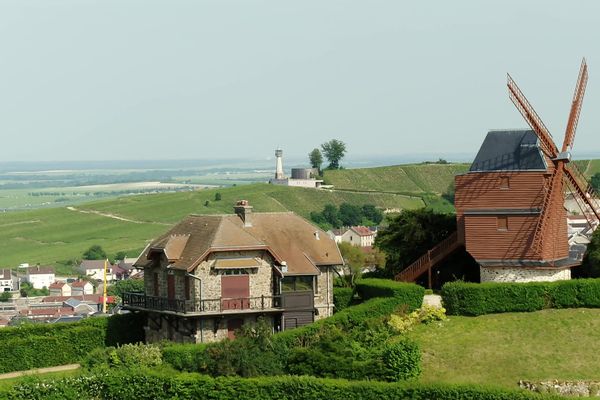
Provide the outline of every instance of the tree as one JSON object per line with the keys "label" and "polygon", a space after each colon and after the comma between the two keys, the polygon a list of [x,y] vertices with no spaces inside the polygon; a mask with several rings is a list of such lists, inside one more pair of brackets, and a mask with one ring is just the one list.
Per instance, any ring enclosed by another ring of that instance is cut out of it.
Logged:
{"label": "tree", "polygon": [[5,291],[0,294],[0,302],[8,302],[12,298],[12,294],[9,292]]}
{"label": "tree", "polygon": [[359,247],[358,247],[346,242],[343,242],[339,244],[340,252],[344,260],[345,264],[345,273],[350,276],[350,284],[353,288],[355,279],[360,277],[365,266],[366,257]]}
{"label": "tree", "polygon": [[362,213],[363,217],[372,222],[376,225],[379,225],[383,219],[383,212],[375,207],[374,205],[370,204],[366,204],[362,206]]}
{"label": "tree", "polygon": [[321,145],[322,152],[329,162],[328,169],[339,169],[340,167],[339,163],[345,155],[346,151],[346,147],[345,143],[341,141],[336,139],[329,140],[331,141],[326,142]]}
{"label": "tree", "polygon": [[600,192],[600,171],[592,176],[590,181],[591,185],[594,189],[596,192]]}
{"label": "tree", "polygon": [[386,262],[385,271],[388,276],[393,276],[401,271],[449,235],[456,230],[456,219],[454,215],[448,214],[439,214],[427,209],[420,209],[416,210],[404,210],[397,216],[391,219],[388,228],[379,231],[375,241],[375,246],[386,253]]}
{"label": "tree", "polygon": [[221,201],[222,197],[221,193],[219,192],[217,192],[216,191],[214,200],[217,201]]}
{"label": "tree", "polygon": [[338,209],[335,205],[331,204],[327,204],[324,208],[323,212],[322,213],[324,219],[335,228],[339,228],[341,226],[341,222],[338,215]]}
{"label": "tree", "polygon": [[340,206],[338,215],[342,225],[349,226],[355,226],[360,224],[362,220],[362,211],[361,207],[347,203],[342,203]]}
{"label": "tree", "polygon": [[132,279],[127,279],[125,280],[121,280],[112,285],[107,286],[107,294],[110,296],[118,296],[123,298],[123,293],[128,292],[145,292],[144,284],[144,280]]}
{"label": "tree", "polygon": [[321,152],[318,148],[314,148],[309,154],[309,160],[312,167],[312,168],[316,168],[319,172],[320,171],[322,163],[323,163],[323,157]]}
{"label": "tree", "polygon": [[90,248],[83,253],[83,259],[88,260],[100,260],[107,259],[107,255],[100,245],[92,245]]}
{"label": "tree", "polygon": [[581,266],[572,270],[573,277],[578,278],[595,278],[600,277],[600,229],[597,229],[593,234],[590,242],[587,246],[582,262]]}
{"label": "tree", "polygon": [[127,257],[127,252],[125,251],[120,251],[115,254],[114,259],[115,262],[123,260]]}

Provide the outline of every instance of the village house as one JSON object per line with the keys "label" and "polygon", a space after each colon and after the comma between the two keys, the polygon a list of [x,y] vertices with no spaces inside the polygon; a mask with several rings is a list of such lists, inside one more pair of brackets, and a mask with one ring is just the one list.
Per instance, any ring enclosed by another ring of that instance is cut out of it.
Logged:
{"label": "village house", "polygon": [[370,247],[373,245],[376,235],[377,231],[369,228],[365,226],[352,226],[342,234],[341,238],[341,242],[346,242],[351,244],[355,246],[366,247]]}
{"label": "village house", "polygon": [[[82,260],[77,270],[83,275],[89,276],[97,280],[104,280],[104,274],[105,260]],[[116,277],[113,272],[114,266],[108,262],[106,279],[109,281],[116,279]]]}
{"label": "village house", "polygon": [[8,269],[0,270],[0,292],[5,292],[18,290],[18,279],[16,275],[12,270]]}
{"label": "village house", "polygon": [[277,213],[252,213],[252,207],[245,201],[239,201],[234,210],[236,214],[222,215],[190,215],[147,247],[135,265],[144,269],[145,293],[124,293],[123,304],[126,309],[148,311],[146,341],[153,342],[167,339],[182,342],[208,342],[234,337],[235,331],[245,323],[254,322],[261,316],[277,331],[293,328],[333,315],[333,296],[332,289],[334,269],[344,263],[336,244],[323,231],[291,212]]}
{"label": "village house", "polygon": [[29,266],[26,273],[25,277],[25,281],[31,284],[34,289],[39,289],[48,288],[55,280],[55,275],[54,268],[49,266]]}
{"label": "village house", "polygon": [[122,272],[123,274],[122,279],[126,279],[142,271],[140,268],[135,267],[135,263],[137,262],[137,258],[127,257],[124,258],[124,259],[120,261],[117,265]]}
{"label": "village house", "polygon": [[48,287],[49,291],[49,295],[54,296],[70,296],[72,291],[71,292],[71,287],[68,283],[64,282],[60,282],[58,281],[53,283]]}
{"label": "village house", "polygon": [[73,296],[90,295],[94,293],[94,287],[89,281],[85,281],[81,280],[79,281],[75,281],[70,284],[71,288],[71,295]]}

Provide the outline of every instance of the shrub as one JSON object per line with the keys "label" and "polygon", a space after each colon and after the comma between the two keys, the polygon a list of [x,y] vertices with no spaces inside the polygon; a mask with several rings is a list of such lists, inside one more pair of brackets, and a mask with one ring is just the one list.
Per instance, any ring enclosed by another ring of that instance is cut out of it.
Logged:
{"label": "shrub", "polygon": [[418,377],[421,372],[421,355],[419,347],[415,342],[405,339],[386,344],[382,354],[382,358],[385,369],[385,378],[389,381],[400,381]]}
{"label": "shrub", "polygon": [[359,280],[356,284],[356,291],[363,300],[367,300],[376,297],[393,297],[400,300],[404,304],[408,305],[410,312],[422,306],[425,289],[418,285],[411,283],[398,282],[384,279],[371,278]]}
{"label": "shrub", "polygon": [[333,287],[333,299],[335,307],[336,313],[350,306],[353,300],[354,294],[354,289],[345,287]]}
{"label": "shrub", "polygon": [[0,345],[4,348],[0,362],[0,373],[46,367],[78,362],[84,359],[94,348],[102,348],[108,345],[123,344],[143,340],[143,315],[127,314],[106,318],[91,318],[75,323],[39,324],[30,324],[0,329]]}
{"label": "shrub", "polygon": [[412,383],[408,384],[365,381],[353,381],[286,376],[245,379],[239,378],[214,378],[192,374],[171,374],[163,372],[115,370],[100,374],[86,375],[49,380],[30,378],[20,382],[10,389],[4,387],[0,395],[15,400],[75,400],[92,398],[106,400],[151,400],[195,398],[208,398],[216,400],[248,400],[252,399],[273,400],[287,399],[291,400],[318,399],[337,400],[360,399],[368,400],[419,399],[458,400],[542,400],[559,399],[559,397],[522,391],[468,385],[426,384]]}
{"label": "shrub", "polygon": [[546,308],[600,307],[600,279],[577,279],[566,281],[526,283],[477,283],[454,282],[445,284],[442,289],[442,298],[448,313],[454,315],[470,315],[474,316],[493,313],[528,311],[540,310]]}
{"label": "shrub", "polygon": [[129,368],[144,367],[154,367],[162,364],[162,354],[160,348],[155,345],[149,345],[141,343],[135,344],[125,344],[122,346],[116,348],[111,348],[109,351],[109,358],[113,366],[124,366]]}
{"label": "shrub", "polygon": [[429,305],[425,305],[419,309],[414,311],[407,315],[405,314],[392,314],[387,324],[398,333],[404,333],[410,331],[416,324],[423,323],[427,324],[436,321],[442,321],[447,319],[444,308],[440,308]]}
{"label": "shrub", "polygon": [[162,349],[163,360],[171,365],[177,370],[190,372],[201,371],[206,371],[209,361],[206,344],[170,344]]}

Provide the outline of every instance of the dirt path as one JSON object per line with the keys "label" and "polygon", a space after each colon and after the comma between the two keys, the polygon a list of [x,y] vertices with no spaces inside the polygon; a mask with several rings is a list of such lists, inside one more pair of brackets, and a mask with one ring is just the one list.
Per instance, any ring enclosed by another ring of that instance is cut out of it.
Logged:
{"label": "dirt path", "polygon": [[78,364],[70,364],[66,365],[35,369],[24,371],[17,371],[8,373],[0,374],[0,380],[15,378],[20,377],[26,375],[34,375],[54,372],[58,372],[74,370],[79,369],[81,366]]}
{"label": "dirt path", "polygon": [[94,210],[83,210],[70,206],[67,207],[68,210],[82,213],[87,214],[92,214],[127,222],[138,224],[156,224],[160,225],[171,226],[171,224],[158,222],[149,222],[130,219],[118,216],[110,213],[106,213]]}

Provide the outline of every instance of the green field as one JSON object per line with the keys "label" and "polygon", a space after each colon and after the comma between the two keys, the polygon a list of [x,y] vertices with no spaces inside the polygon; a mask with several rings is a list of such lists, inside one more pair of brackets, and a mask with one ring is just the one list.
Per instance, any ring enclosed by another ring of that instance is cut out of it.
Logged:
{"label": "green field", "polygon": [[[208,189],[189,192],[128,196],[115,199],[89,203],[70,209],[66,207],[16,212],[0,213],[0,267],[14,267],[21,263],[58,265],[77,258],[92,244],[100,244],[109,254],[124,251],[136,256],[150,240],[190,213],[207,214],[232,213],[235,200],[248,199],[256,212],[281,211],[293,211],[307,218],[311,211],[321,211],[325,204],[331,203],[339,205],[344,202],[360,205],[370,203],[382,208],[418,208],[424,205],[421,199],[392,194],[369,194],[329,191],[257,184],[226,188]],[[217,192],[221,193],[222,201],[213,201]],[[204,205],[208,199],[209,205]]]}
{"label": "green field", "polygon": [[337,189],[415,194],[431,193],[439,195],[445,193],[453,181],[455,175],[466,172],[469,168],[469,164],[411,164],[403,165],[369,168],[325,171],[324,176],[326,183],[331,184]]}
{"label": "green field", "polygon": [[557,379],[569,380],[574,379],[600,380],[600,362],[597,354],[600,349],[600,309],[553,309],[536,312],[522,313],[493,314],[476,317],[451,317],[445,322],[419,326],[410,336],[420,343],[423,355],[423,373],[420,379],[425,382],[448,383],[469,383],[499,385],[516,388],[519,379],[535,381]]}

